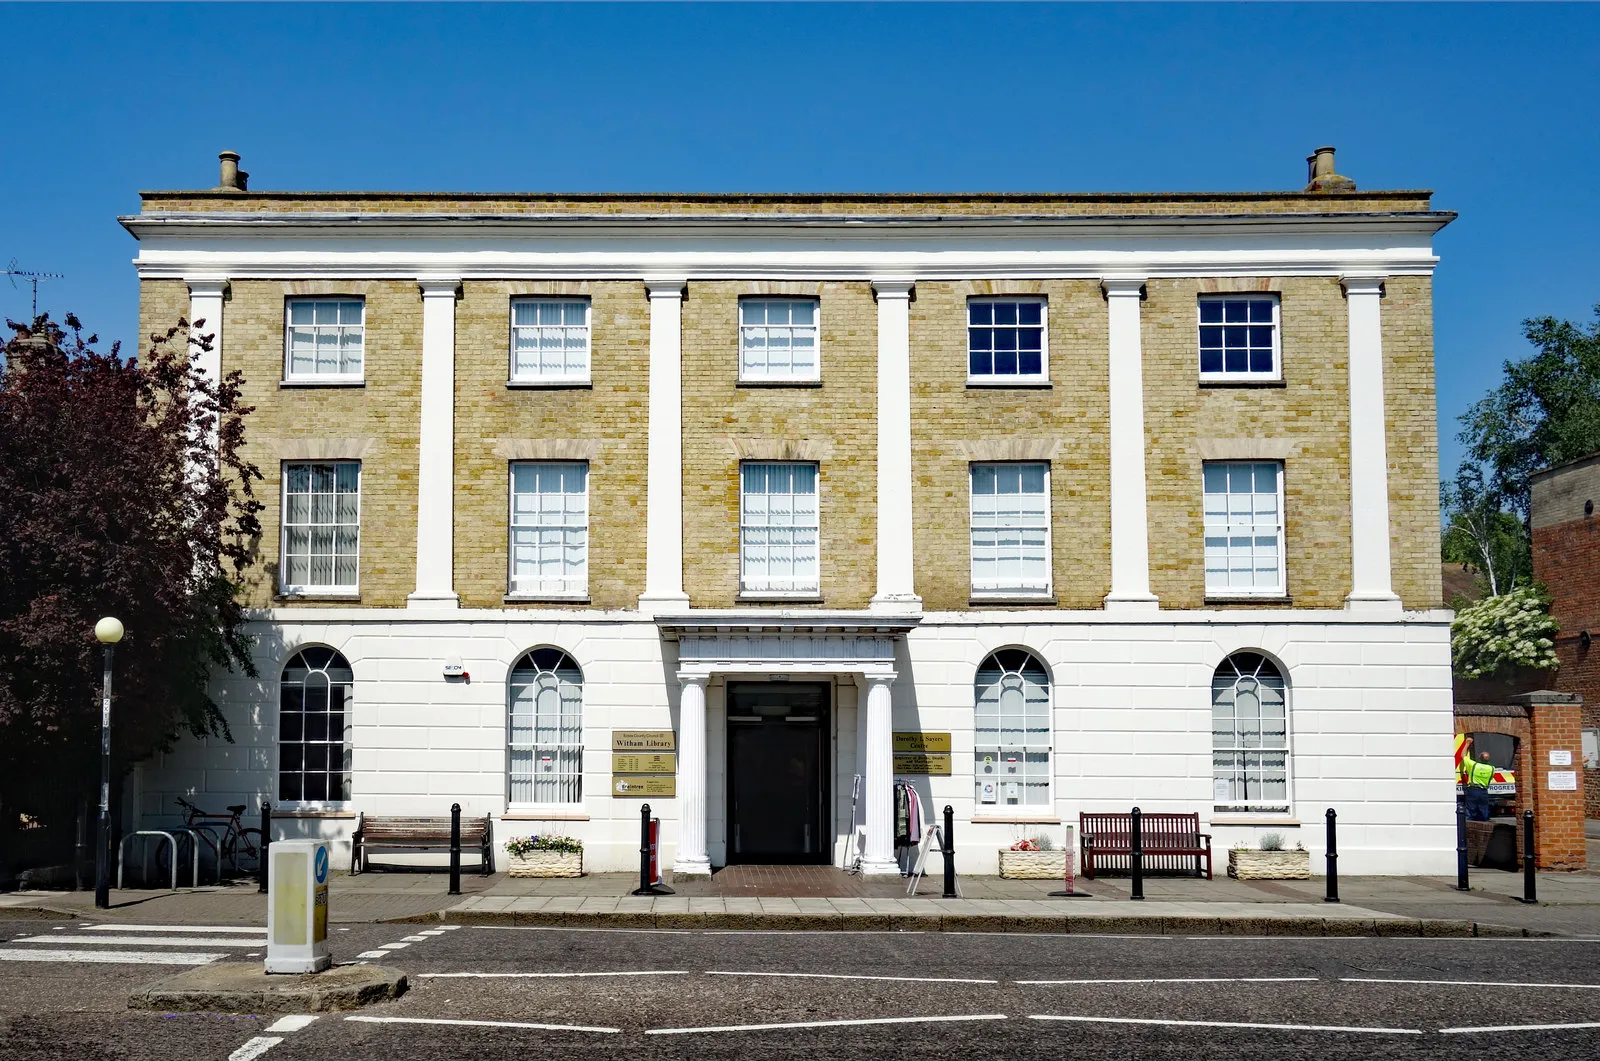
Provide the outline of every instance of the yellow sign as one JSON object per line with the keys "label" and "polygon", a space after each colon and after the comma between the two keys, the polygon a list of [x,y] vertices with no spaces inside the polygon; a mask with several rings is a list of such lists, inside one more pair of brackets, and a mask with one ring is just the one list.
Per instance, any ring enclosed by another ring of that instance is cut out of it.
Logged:
{"label": "yellow sign", "polygon": [[893,770],[896,775],[915,775],[952,776],[952,756],[948,753],[934,753],[896,752],[893,757]]}
{"label": "yellow sign", "polygon": [[613,772],[617,774],[676,774],[676,753],[643,753],[613,752]]}
{"label": "yellow sign", "polygon": [[328,906],[328,885],[324,883],[315,886],[314,907],[313,942],[324,942],[327,938]]}
{"label": "yellow sign", "polygon": [[893,733],[893,751],[897,753],[906,752],[933,753],[950,753],[952,749],[951,734],[946,732],[898,731]]}
{"label": "yellow sign", "polygon": [[613,752],[676,752],[675,732],[671,730],[637,731],[619,731],[613,731]]}
{"label": "yellow sign", "polygon": [[676,777],[669,775],[614,775],[612,783],[612,796],[622,798],[651,797],[662,797],[671,798],[676,796]]}

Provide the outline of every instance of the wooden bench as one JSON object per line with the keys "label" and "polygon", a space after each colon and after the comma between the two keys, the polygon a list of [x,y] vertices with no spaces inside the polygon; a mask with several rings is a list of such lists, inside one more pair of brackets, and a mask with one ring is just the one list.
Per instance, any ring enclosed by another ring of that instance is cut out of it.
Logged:
{"label": "wooden bench", "polygon": [[[451,817],[402,816],[384,817],[363,814],[353,835],[351,873],[366,871],[372,851],[449,851],[451,840]],[[493,873],[492,822],[490,817],[471,818],[462,816],[460,838],[462,852],[478,854],[482,876]],[[390,868],[434,868],[430,867],[395,867]]]}
{"label": "wooden bench", "polygon": [[[1212,879],[1211,835],[1199,832],[1199,813],[1141,813],[1142,871],[1190,871],[1188,860],[1193,859],[1193,874],[1198,877],[1203,859],[1206,879]],[[1079,826],[1081,841],[1083,875],[1092,881],[1097,868],[1131,870],[1131,813],[1080,813]]]}

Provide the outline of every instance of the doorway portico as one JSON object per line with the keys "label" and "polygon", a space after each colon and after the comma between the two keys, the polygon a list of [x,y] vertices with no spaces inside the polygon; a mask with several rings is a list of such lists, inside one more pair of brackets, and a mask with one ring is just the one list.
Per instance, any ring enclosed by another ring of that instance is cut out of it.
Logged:
{"label": "doorway portico", "polygon": [[[676,642],[680,693],[678,782],[679,842],[673,872],[679,875],[707,875],[713,869],[708,840],[713,777],[728,778],[727,762],[713,764],[709,758],[708,687],[720,680],[721,685],[752,683],[828,683],[836,689],[853,685],[857,703],[855,732],[835,731],[838,744],[848,741],[858,752],[823,759],[821,767],[831,779],[823,791],[850,793],[854,774],[861,774],[862,873],[898,874],[893,847],[892,794],[893,774],[892,687],[897,677],[896,648],[920,618],[852,612],[816,613],[705,613],[655,619],[665,641]],[[738,738],[726,741],[719,732],[717,743],[725,761],[738,744],[748,756],[774,746],[772,740]],[[762,819],[760,800],[773,795],[745,784],[746,803],[737,810],[744,823]],[[821,819],[835,837],[848,827],[848,810],[842,822],[836,808]],[[795,708],[782,719],[803,725],[813,722],[812,708]],[[760,708],[735,717],[753,725],[764,716]],[[778,703],[773,697],[750,694],[745,703]],[[724,799],[723,823],[729,822],[731,809]],[[799,749],[802,743],[789,738],[778,738]],[[844,836],[847,846],[857,843],[853,834]],[[857,764],[847,773],[843,768],[845,760]]]}

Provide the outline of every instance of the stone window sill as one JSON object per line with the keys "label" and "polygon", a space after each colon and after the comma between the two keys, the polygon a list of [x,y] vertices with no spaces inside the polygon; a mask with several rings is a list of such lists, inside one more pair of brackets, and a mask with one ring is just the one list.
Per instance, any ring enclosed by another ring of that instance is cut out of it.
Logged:
{"label": "stone window sill", "polygon": [[1049,379],[992,379],[970,378],[965,382],[968,390],[1003,389],[1051,389],[1053,385]]}
{"label": "stone window sill", "polygon": [[1058,603],[1054,595],[1011,595],[999,594],[989,595],[985,594],[969,597],[969,607],[986,606],[1038,605],[1049,606],[1054,606]]}
{"label": "stone window sill", "polygon": [[1062,820],[1058,817],[1043,815],[989,815],[985,816],[975,816],[970,820],[972,824],[1021,824],[1058,825],[1062,824]]}
{"label": "stone window sill", "polygon": [[587,594],[581,595],[552,595],[530,594],[508,594],[503,597],[504,603],[520,603],[587,604],[591,603],[591,599]]}
{"label": "stone window sill", "polygon": [[529,808],[515,808],[506,810],[500,817],[504,821],[566,821],[579,822],[591,820],[591,814],[581,810],[555,810],[541,811]]}
{"label": "stone window sill", "polygon": [[1283,595],[1262,595],[1220,596],[1208,595],[1203,598],[1203,603],[1207,605],[1246,605],[1250,604],[1273,605],[1292,605],[1293,597],[1284,593]]}
{"label": "stone window sill", "polygon": [[1282,379],[1242,379],[1234,380],[1219,378],[1201,378],[1198,383],[1201,389],[1261,388],[1268,389],[1285,389],[1288,383]]}
{"label": "stone window sill", "polygon": [[334,379],[326,380],[304,379],[284,379],[279,382],[280,388],[292,389],[297,388],[363,388],[365,384],[365,379]]}
{"label": "stone window sill", "polygon": [[507,389],[543,389],[548,390],[571,389],[593,389],[592,380],[549,380],[527,379],[509,379],[506,384]]}
{"label": "stone window sill", "polygon": [[1242,812],[1215,813],[1209,820],[1210,827],[1234,825],[1288,827],[1298,828],[1302,824],[1298,819],[1275,812],[1246,813]]}
{"label": "stone window sill", "polygon": [[[359,814],[353,810],[315,809],[279,809],[275,808],[272,812],[272,818],[336,820],[355,820]],[[247,809],[244,816],[247,826],[250,815]]]}
{"label": "stone window sill", "polygon": [[808,380],[741,380],[736,381],[736,387],[741,388],[766,389],[771,388],[799,388],[820,389],[824,386],[822,379]]}
{"label": "stone window sill", "polygon": [[764,603],[821,604],[824,600],[821,595],[809,593],[779,593],[757,592],[742,592],[735,598],[739,602]]}
{"label": "stone window sill", "polygon": [[361,598],[359,592],[328,592],[315,591],[302,593],[278,593],[273,599],[278,602],[289,603],[310,603],[323,602],[360,603]]}

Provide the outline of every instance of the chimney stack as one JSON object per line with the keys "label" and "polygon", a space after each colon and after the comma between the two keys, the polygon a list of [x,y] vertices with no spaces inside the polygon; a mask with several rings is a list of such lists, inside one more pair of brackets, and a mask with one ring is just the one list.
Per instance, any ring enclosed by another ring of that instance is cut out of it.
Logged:
{"label": "chimney stack", "polygon": [[1307,159],[1308,167],[1308,183],[1304,191],[1311,192],[1332,192],[1355,191],[1356,186],[1353,180],[1335,173],[1335,148],[1331,146],[1318,147]]}
{"label": "chimney stack", "polygon": [[224,151],[219,154],[220,166],[220,182],[215,190],[224,191],[247,191],[248,174],[238,168],[240,157],[237,152],[229,151]]}

